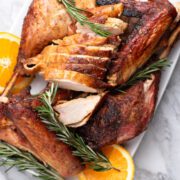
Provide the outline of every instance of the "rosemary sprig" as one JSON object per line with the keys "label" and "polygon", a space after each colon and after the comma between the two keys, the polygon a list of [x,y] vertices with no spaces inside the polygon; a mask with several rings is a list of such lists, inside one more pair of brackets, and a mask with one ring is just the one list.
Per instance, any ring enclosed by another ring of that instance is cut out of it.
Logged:
{"label": "rosemary sprig", "polygon": [[0,157],[4,159],[1,160],[0,166],[8,166],[10,167],[8,170],[13,167],[17,167],[19,170],[20,171],[32,170],[33,171],[32,173],[34,176],[43,180],[63,180],[63,178],[53,169],[47,165],[46,165],[42,163],[34,157],[31,153],[20,150],[17,148],[4,142],[0,141]]}
{"label": "rosemary sprig", "polygon": [[71,15],[71,17],[75,18],[81,25],[88,25],[91,30],[97,34],[101,36],[106,37],[110,35],[111,33],[103,28],[100,24],[90,22],[86,16],[81,13],[85,12],[85,10],[80,9],[75,6],[75,1],[73,0],[59,0],[59,2],[63,3],[63,4],[66,8],[67,12]]}
{"label": "rosemary sprig", "polygon": [[90,168],[94,169],[96,171],[104,171],[112,169],[114,169],[119,170],[115,168],[114,168],[106,156],[101,152],[96,152],[87,145],[85,143],[82,137],[81,137],[77,134],[76,134],[69,129],[58,120],[58,115],[54,110],[52,106],[54,98],[56,94],[57,90],[57,86],[52,83],[50,90],[45,92],[40,98],[40,99],[43,104],[43,106],[41,106],[37,107],[37,111],[42,120],[47,126],[50,130],[56,133],[58,139],[69,145],[74,148],[73,155],[74,155],[83,159],[84,161],[85,162],[89,164]]}
{"label": "rosemary sprig", "polygon": [[116,91],[123,92],[124,89],[133,85],[138,81],[141,80],[149,79],[151,76],[151,74],[160,70],[165,67],[170,66],[170,63],[166,60],[168,59],[161,59],[151,64],[147,67],[146,68],[141,70],[136,73],[124,84],[115,88]]}

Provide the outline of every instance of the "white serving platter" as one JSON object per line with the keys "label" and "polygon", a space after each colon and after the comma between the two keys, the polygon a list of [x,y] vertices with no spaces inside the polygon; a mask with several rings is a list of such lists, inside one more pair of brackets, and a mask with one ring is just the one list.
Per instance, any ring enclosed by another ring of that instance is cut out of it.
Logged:
{"label": "white serving platter", "polygon": [[[157,104],[156,108],[158,108],[158,106],[162,98],[167,86],[169,82],[176,65],[178,61],[179,58],[180,60],[180,41],[178,41],[174,46],[168,58],[171,63],[171,65],[170,67],[163,70],[161,80],[160,87]],[[10,171],[8,173],[4,173],[4,169],[6,168],[0,168],[0,180],[33,180],[37,179],[33,177],[27,173],[21,173],[19,172],[14,168]],[[27,12],[29,6],[32,0],[26,0],[19,14],[17,19],[14,22],[14,23],[9,31],[9,32],[14,34],[18,36],[20,36],[22,28],[23,20]],[[143,133],[137,137],[125,144],[125,146],[128,150],[132,156],[134,156],[146,132]],[[33,92],[36,92],[44,87],[45,87],[45,83],[39,77],[32,83]],[[169,0],[173,3],[176,2],[180,2],[180,0]],[[68,180],[73,180],[77,178],[71,178]]]}

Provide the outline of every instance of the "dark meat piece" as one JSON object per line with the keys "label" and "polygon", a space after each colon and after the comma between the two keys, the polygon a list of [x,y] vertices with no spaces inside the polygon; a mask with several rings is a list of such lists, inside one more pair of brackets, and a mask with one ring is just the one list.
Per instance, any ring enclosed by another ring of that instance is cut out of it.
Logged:
{"label": "dark meat piece", "polygon": [[37,157],[38,157],[37,153],[32,147],[26,138],[16,127],[13,122],[6,117],[5,114],[6,105],[5,105],[1,103],[0,106],[0,139],[23,150],[28,151],[32,153]]}
{"label": "dark meat piece", "polygon": [[133,138],[145,130],[152,115],[154,111],[158,89],[159,79],[159,75],[153,75],[152,80],[148,80],[144,82],[140,82],[128,89],[126,93],[121,93],[113,94],[109,93],[101,107],[93,116],[84,127],[79,128],[78,132],[86,141],[91,147],[96,149],[108,144],[118,143],[122,143],[128,140]]}
{"label": "dark meat piece", "polygon": [[[37,156],[41,161],[45,162],[51,166],[59,172],[59,174],[65,177],[74,175],[78,173],[83,169],[80,162],[77,158],[73,156],[71,151],[69,147],[57,139],[54,133],[50,132],[41,121],[34,110],[33,112],[32,106],[35,107],[40,103],[36,100],[32,100],[32,97],[28,96],[30,95],[25,93],[23,94],[17,95],[11,98],[9,103],[5,105],[4,110],[5,117],[11,120],[12,124],[11,126],[16,128],[16,132],[13,132],[10,128],[5,132],[9,136],[3,137],[0,132],[0,138],[3,140],[20,148],[31,152]],[[15,136],[11,139],[9,131],[11,130]]]}

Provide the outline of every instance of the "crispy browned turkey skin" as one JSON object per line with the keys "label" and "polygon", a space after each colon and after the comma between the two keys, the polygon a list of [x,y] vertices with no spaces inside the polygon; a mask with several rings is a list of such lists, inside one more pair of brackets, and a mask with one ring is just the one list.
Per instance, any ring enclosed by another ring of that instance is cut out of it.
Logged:
{"label": "crispy browned turkey skin", "polygon": [[[98,0],[98,4],[123,2],[124,6],[123,20],[127,21],[129,26],[125,34],[122,35],[123,41],[117,53],[117,56],[113,56],[112,63],[109,63],[109,59],[98,62],[96,58],[73,57],[69,55],[73,52],[96,56],[104,55],[104,52],[96,51],[91,49],[91,51],[83,44],[76,49],[72,49],[72,45],[77,44],[76,42],[81,39],[81,35],[74,35],[66,37],[67,35],[74,34],[73,21],[62,6],[55,0],[34,0],[25,19],[23,28],[21,46],[19,52],[19,61],[23,61],[28,58],[32,61],[32,57],[38,54],[50,43],[54,40],[65,37],[64,39],[57,42],[66,47],[66,52],[68,55],[64,57],[63,62],[68,62],[67,66],[60,64],[59,66],[62,70],[49,72],[52,77],[58,74],[58,76],[64,76],[65,72],[64,69],[72,70],[90,75],[102,80],[106,79],[104,76],[108,74],[108,82],[113,85],[124,83],[138,68],[145,64],[156,48],[158,42],[175,17],[176,13],[175,9],[168,1],[164,0],[163,2],[159,0],[146,2],[136,2],[133,0],[114,0],[110,1]],[[126,94],[118,93],[108,93],[101,105],[95,112],[86,125],[76,130],[86,141],[90,146],[96,149],[107,144],[118,143],[122,143],[133,138],[142,132],[146,128],[154,110],[158,91],[159,79],[159,75],[157,74],[152,76],[151,80],[143,81],[139,82],[127,90]],[[21,149],[28,151],[57,170],[63,176],[70,176],[78,173],[82,168],[79,160],[72,156],[71,149],[61,142],[56,139],[55,134],[48,130],[33,110],[33,107],[36,107],[38,102],[27,98],[30,94],[22,93],[19,95],[13,96],[8,104],[0,104],[0,139],[9,143]],[[56,101],[67,100],[73,99],[78,93],[71,92],[65,90],[60,92]],[[102,41],[90,41],[92,48]],[[95,81],[89,81],[94,89],[99,84]],[[81,84],[84,77],[79,77],[79,73],[75,73],[75,78],[78,77]],[[87,4],[83,3],[78,5],[86,8]],[[62,54],[58,55],[55,59],[51,58],[58,61]],[[95,1],[92,1],[91,7],[95,6]],[[107,72],[103,68],[107,66]],[[103,47],[104,43],[98,45]],[[71,61],[76,62],[75,66]],[[83,35],[83,40],[87,35]],[[92,65],[87,65],[90,61]],[[84,39],[89,43],[87,38]],[[103,39],[101,37],[95,39]],[[108,53],[108,57],[112,55]]]}
{"label": "crispy browned turkey skin", "polygon": [[155,107],[158,90],[159,79],[159,75],[157,74],[152,76],[152,80],[147,80],[144,82],[139,82],[127,90],[125,94],[123,93],[109,93],[104,101],[102,105],[88,122],[86,125],[78,129],[79,134],[82,136],[91,147],[96,149],[101,147],[105,145],[116,143],[122,143],[133,138],[145,130],[152,115]]}
{"label": "crispy browned turkey skin", "polygon": [[[175,9],[167,0],[163,1],[157,0],[146,2],[141,2],[130,0],[108,1],[103,1],[99,0],[97,4],[105,4],[105,2],[108,4],[116,2],[117,3],[123,3],[124,7],[124,11],[123,14],[129,25],[126,36],[122,35],[126,39],[123,44],[119,47],[118,58],[114,59],[108,68],[109,70],[107,73],[103,72],[95,74],[100,79],[106,75],[108,83],[112,85],[122,84],[127,81],[134,72],[148,61],[149,57],[152,55],[157,44],[164,33],[173,21],[177,14]],[[68,15],[65,11],[63,4],[58,4],[56,0],[49,0],[45,3],[41,0],[34,0],[31,6],[24,23],[22,34],[22,40],[20,49],[19,54],[19,60],[25,62],[26,59],[34,56],[40,53],[42,49],[50,43],[55,39],[59,39],[69,35],[75,33],[75,23]],[[85,67],[72,67],[72,64],[67,66],[60,69],[65,69],[82,72],[87,71]],[[99,12],[97,11],[99,7],[95,7],[94,10],[90,10],[94,15],[98,17]],[[133,23],[129,21],[132,17],[137,20]],[[88,4],[83,4],[83,8],[88,8]],[[102,14],[102,16],[106,14],[107,10]],[[92,67],[86,67],[92,70]],[[91,4],[95,3],[93,0]],[[76,1],[78,5],[78,0],[76,0]],[[62,75],[65,72],[61,72]],[[59,78],[63,78],[60,75]],[[92,7],[96,6],[94,4]],[[67,20],[64,19],[65,16]],[[45,78],[49,80],[51,79]]]}
{"label": "crispy browned turkey skin", "polygon": [[37,157],[38,157],[37,153],[35,151],[31,146],[29,142],[28,142],[26,138],[16,127],[13,122],[6,117],[5,112],[6,107],[5,105],[1,103],[0,106],[0,139],[6,142],[19,148],[23,150],[28,151],[32,153]]}
{"label": "crispy browned turkey skin", "polygon": [[146,2],[138,2],[129,0],[119,0],[124,4],[125,8],[124,13],[125,16],[134,17],[138,18],[137,22],[133,28],[132,32],[128,35],[126,40],[120,48],[118,54],[118,58],[113,61],[110,67],[108,78],[109,82],[114,85],[121,84],[127,81],[132,74],[140,67],[146,63],[153,53],[154,49],[162,36],[173,21],[177,14],[175,8],[166,0],[162,2],[158,0]]}
{"label": "crispy browned turkey skin", "polygon": [[34,113],[33,107],[35,107],[40,103],[36,100],[32,100],[30,97],[29,92],[24,92],[9,99],[10,100],[8,104],[0,104],[1,111],[0,124],[0,139],[9,143],[19,148],[30,152],[42,161],[45,162],[55,169],[61,175],[65,177],[74,175],[80,172],[83,168],[80,161],[75,157],[73,156],[70,148],[62,142],[57,139],[55,134],[49,131],[41,121],[35,111]]}
{"label": "crispy browned turkey skin", "polygon": [[31,57],[37,54],[50,42],[54,39],[58,39],[72,33],[71,25],[73,21],[66,11],[65,7],[56,0],[46,0],[48,1],[40,0],[33,0],[26,17],[25,18],[22,32],[20,49],[19,52],[19,59],[22,59]]}

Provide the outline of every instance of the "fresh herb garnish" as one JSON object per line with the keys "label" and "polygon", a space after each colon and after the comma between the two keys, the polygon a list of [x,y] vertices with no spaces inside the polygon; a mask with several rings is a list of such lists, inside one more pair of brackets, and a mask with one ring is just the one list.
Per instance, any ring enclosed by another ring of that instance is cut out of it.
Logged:
{"label": "fresh herb garnish", "polygon": [[17,148],[4,142],[0,141],[0,157],[4,159],[1,159],[0,167],[1,166],[9,166],[8,170],[13,167],[17,167],[19,170],[20,171],[32,170],[32,173],[34,176],[43,180],[63,180],[63,178],[53,169],[49,166],[44,164],[41,162],[30,153],[25,151],[20,150]]}
{"label": "fresh herb garnish", "polygon": [[[69,129],[58,120],[58,116],[59,116],[54,110],[52,106],[55,97],[57,92],[57,88],[59,88],[53,82],[50,88],[50,90],[45,92],[40,98],[40,99],[43,104],[43,105],[38,107],[37,109],[38,113],[42,120],[47,126],[50,130],[56,132],[58,139],[69,145],[75,149],[73,152],[74,155],[79,157],[83,159],[85,163],[89,163],[90,167],[95,170],[98,171],[103,171],[113,169],[117,169],[112,166],[112,165],[106,156],[100,152],[96,152],[92,150],[89,146],[85,144],[84,140],[77,134],[76,134]],[[140,80],[144,80],[150,78],[151,74],[158,71],[162,68],[170,65],[167,59],[162,59],[152,64],[151,64],[147,67],[146,68],[139,71],[131,78],[124,84],[120,86],[115,89],[116,91],[123,92],[124,88],[126,88],[133,85],[138,81]]]}
{"label": "fresh herb garnish", "polygon": [[54,110],[52,106],[55,97],[57,92],[57,88],[59,88],[53,82],[50,88],[48,92],[47,90],[40,98],[40,99],[43,104],[42,106],[37,107],[37,111],[42,120],[47,126],[50,130],[56,133],[58,139],[69,145],[74,148],[73,155],[74,155],[83,159],[85,163],[88,163],[90,168],[94,169],[96,171],[104,171],[112,169],[114,169],[119,170],[115,168],[114,168],[106,156],[101,152],[96,152],[87,145],[85,143],[83,139],[77,134],[76,134],[69,129],[58,120],[58,115]]}
{"label": "fresh herb garnish", "polygon": [[144,69],[141,70],[134,74],[126,83],[121,85],[116,88],[115,87],[115,91],[124,92],[124,89],[129,87],[133,85],[138,81],[148,79],[151,77],[151,74],[160,70],[165,67],[169,66],[170,64],[167,59],[162,59],[158,60],[158,61],[151,64]]}
{"label": "fresh herb garnish", "polygon": [[111,33],[103,28],[102,25],[95,23],[90,22],[87,17],[83,14],[82,13],[86,11],[81,9],[80,9],[75,6],[75,1],[73,0],[57,0],[62,3],[65,7],[67,11],[71,16],[72,17],[78,21],[81,25],[85,25],[89,26],[90,29],[97,34],[101,36],[106,37],[110,35],[111,35]]}

